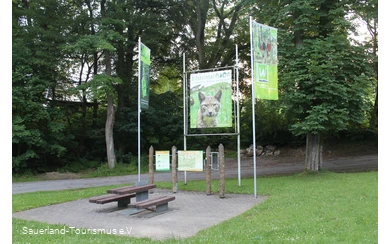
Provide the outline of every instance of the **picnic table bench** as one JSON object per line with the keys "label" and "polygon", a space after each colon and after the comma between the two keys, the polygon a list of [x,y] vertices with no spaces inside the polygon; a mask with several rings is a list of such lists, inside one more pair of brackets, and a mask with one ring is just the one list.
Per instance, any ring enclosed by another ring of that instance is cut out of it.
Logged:
{"label": "picnic table bench", "polygon": [[[173,196],[161,196],[153,198],[133,203],[130,206],[140,209],[146,209],[151,210],[157,212],[168,210],[168,202],[175,200],[175,197]],[[150,207],[153,207],[154,205],[155,209],[150,209]]]}
{"label": "picnic table bench", "polygon": [[[119,208],[127,207],[130,204],[130,206],[137,209],[146,209],[158,212],[164,211],[168,209],[168,202],[175,200],[175,196],[161,196],[153,198],[149,198],[149,190],[157,187],[155,184],[142,184],[140,185],[136,185],[123,187],[112,189],[107,190],[108,194],[94,197],[90,197],[89,202],[92,203],[103,204],[117,201]],[[130,203],[130,199],[135,197],[136,201],[131,204]],[[150,208],[154,206],[156,208]]]}
{"label": "picnic table bench", "polygon": [[136,194],[136,202],[148,199],[149,193],[148,191],[151,189],[156,188],[156,185],[154,184],[145,184],[147,185],[134,186],[130,186],[107,190],[107,193],[122,195],[134,193]]}
{"label": "picnic table bench", "polygon": [[90,198],[89,201],[91,203],[103,204],[113,202],[117,202],[119,208],[126,207],[127,207],[128,204],[130,204],[130,199],[136,196],[135,192],[130,194],[125,194],[121,195],[115,194],[109,194],[93,197]]}

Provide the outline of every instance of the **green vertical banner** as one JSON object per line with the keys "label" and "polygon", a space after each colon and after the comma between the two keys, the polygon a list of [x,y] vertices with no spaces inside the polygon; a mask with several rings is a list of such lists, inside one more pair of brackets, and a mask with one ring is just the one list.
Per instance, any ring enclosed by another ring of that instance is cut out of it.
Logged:
{"label": "green vertical banner", "polygon": [[140,96],[141,108],[143,108],[147,109],[149,106],[149,95],[150,75],[150,62],[151,64],[150,57],[150,49],[142,43],[141,42],[140,49],[139,59],[140,65],[139,75],[140,77]]}
{"label": "green vertical banner", "polygon": [[273,100],[278,100],[278,73],[277,66],[278,62],[277,55],[277,29],[264,25],[252,21],[252,41],[253,69],[253,82],[254,82],[256,98],[260,99]]}

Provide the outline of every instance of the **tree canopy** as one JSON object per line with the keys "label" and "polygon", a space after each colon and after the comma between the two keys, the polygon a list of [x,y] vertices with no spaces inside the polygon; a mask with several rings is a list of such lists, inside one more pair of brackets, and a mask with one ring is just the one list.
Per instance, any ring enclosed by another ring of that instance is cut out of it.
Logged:
{"label": "tree canopy", "polygon": [[[38,0],[12,0],[12,168],[14,172],[27,170],[40,171],[59,168],[75,162],[81,163],[90,161],[107,162],[107,122],[112,129],[114,160],[125,161],[137,152],[137,83],[138,79],[137,42],[140,36],[143,43],[151,49],[151,77],[150,108],[142,111],[141,143],[144,154],[151,145],[156,149],[168,149],[174,145],[181,149],[183,142],[183,115],[182,58],[185,53],[189,68],[193,70],[229,66],[235,63],[235,44],[239,47],[241,107],[241,131],[242,145],[249,146],[251,142],[251,96],[249,79],[250,74],[249,15],[257,21],[278,29],[279,87],[280,101],[259,101],[256,105],[257,141],[261,144],[285,145],[293,141],[299,144],[306,144],[303,138],[318,135],[318,151],[324,139],[344,133],[355,133],[376,136],[378,124],[378,53],[378,1],[290,0],[274,1],[228,0],[174,1],[149,0],[107,1],[85,0],[75,1]],[[227,147],[236,148],[231,139],[199,137],[189,141],[191,147],[204,148],[211,143],[219,144],[223,139]],[[362,42],[352,41],[351,36],[356,30],[355,19],[361,19],[368,29],[369,38]]]}

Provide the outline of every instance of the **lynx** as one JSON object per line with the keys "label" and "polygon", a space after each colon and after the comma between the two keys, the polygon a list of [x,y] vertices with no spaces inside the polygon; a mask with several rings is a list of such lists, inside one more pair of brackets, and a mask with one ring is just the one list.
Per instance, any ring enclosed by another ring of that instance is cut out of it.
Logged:
{"label": "lynx", "polygon": [[220,102],[222,94],[222,90],[220,90],[213,96],[206,96],[201,92],[198,93],[199,100],[200,104],[200,107],[198,111],[197,124],[197,128],[217,127],[218,123],[218,114],[221,106]]}

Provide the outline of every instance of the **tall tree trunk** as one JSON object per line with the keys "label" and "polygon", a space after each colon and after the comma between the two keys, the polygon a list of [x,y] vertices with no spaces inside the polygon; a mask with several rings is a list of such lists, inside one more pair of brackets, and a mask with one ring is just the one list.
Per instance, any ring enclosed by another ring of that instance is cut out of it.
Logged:
{"label": "tall tree trunk", "polygon": [[205,35],[205,29],[207,17],[207,13],[209,8],[209,0],[203,0],[201,1],[196,1],[196,3],[197,25],[195,29],[193,26],[193,30],[196,30],[195,33],[196,47],[197,45],[199,64],[199,68],[202,69],[207,68],[207,62],[205,52],[205,45],[204,41]]}
{"label": "tall tree trunk", "polygon": [[[105,133],[106,145],[107,155],[108,165],[111,170],[115,167],[116,158],[114,148],[114,146],[113,129],[115,121],[115,114],[114,99],[112,94],[107,94],[107,116],[105,128]],[[109,51],[105,51],[105,61],[106,69],[105,73],[107,76],[111,76],[111,60],[110,56]]]}
{"label": "tall tree trunk", "polygon": [[106,145],[107,155],[108,165],[110,169],[113,169],[115,166],[116,159],[114,147],[113,128],[115,120],[115,115],[114,100],[112,95],[107,95],[107,116],[105,128],[105,133]]}
{"label": "tall tree trunk", "polygon": [[322,145],[321,134],[307,133],[306,138],[306,146],[305,165],[305,169],[314,172],[318,172],[320,168],[321,170],[322,164]]}
{"label": "tall tree trunk", "polygon": [[79,148],[79,154],[80,152],[83,156],[86,149],[85,148],[85,138],[87,138],[87,127],[86,123],[87,107],[87,99],[84,91],[83,90],[82,105],[82,111],[81,126],[82,128],[80,141]]}
{"label": "tall tree trunk", "polygon": [[[314,172],[318,172],[322,165],[322,143],[320,134],[315,134],[309,131],[306,135],[306,144],[305,165],[305,169]],[[301,12],[297,10],[293,11],[294,25],[294,44],[297,49],[301,48],[303,44],[304,40],[304,32],[301,24],[298,20],[301,14]],[[327,0],[325,4],[321,4],[320,11],[322,13],[322,17],[320,19],[319,34],[325,37],[328,35],[328,26],[329,18],[328,19],[329,6],[325,5],[333,2],[332,0]]]}
{"label": "tall tree trunk", "polygon": [[[98,110],[98,103],[97,99],[94,99],[93,104],[93,109],[92,124],[92,128],[97,128]],[[94,54],[94,69],[93,73],[95,76],[98,72],[98,68],[97,70],[98,64],[98,56],[96,52]]]}
{"label": "tall tree trunk", "polygon": [[[115,113],[114,100],[113,95],[108,93],[107,96],[107,115],[105,131],[106,139],[106,144],[107,156],[108,166],[111,170],[115,167],[116,157],[115,159],[114,137],[114,133]],[[105,51],[104,59],[106,66],[106,72],[105,72],[107,76],[111,76],[111,60],[110,56],[109,51]]]}
{"label": "tall tree trunk", "polygon": [[[113,127],[114,127],[115,119],[115,111],[113,94],[107,93],[107,116],[105,128],[105,133],[106,145],[108,165],[111,170],[115,167],[116,159],[114,148]],[[111,75],[111,56],[109,51],[105,49],[104,54],[104,60],[106,68],[105,70],[105,74],[110,77]],[[101,5],[101,12],[102,18],[105,18],[105,5],[106,1],[102,0]]]}
{"label": "tall tree trunk", "polygon": [[[98,104],[97,99],[94,99],[93,104],[93,109],[92,124],[92,128],[94,128],[94,130],[97,126],[97,119],[98,115],[97,114],[98,108]],[[93,57],[93,75],[97,75],[98,73],[98,53],[96,52],[94,52]],[[89,12],[89,16],[91,20],[94,19],[93,10],[92,6],[91,5],[91,1],[89,0],[85,0],[85,2],[87,5]],[[92,21],[90,26],[91,34],[91,35],[95,35],[96,33],[94,25]]]}

